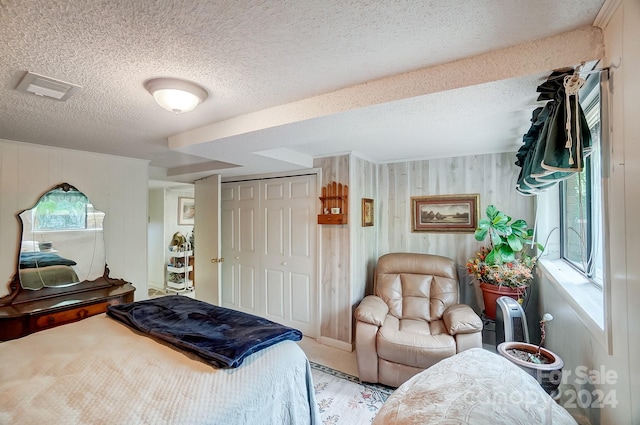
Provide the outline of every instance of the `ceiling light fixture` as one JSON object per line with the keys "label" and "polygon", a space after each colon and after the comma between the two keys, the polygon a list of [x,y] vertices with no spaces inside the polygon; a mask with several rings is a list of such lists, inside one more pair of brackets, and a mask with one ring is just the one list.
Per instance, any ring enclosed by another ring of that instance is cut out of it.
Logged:
{"label": "ceiling light fixture", "polygon": [[195,84],[188,81],[170,78],[157,78],[149,80],[144,83],[144,87],[152,94],[156,102],[163,108],[171,112],[178,114],[194,110],[198,105],[207,99],[208,95],[207,91],[203,88]]}

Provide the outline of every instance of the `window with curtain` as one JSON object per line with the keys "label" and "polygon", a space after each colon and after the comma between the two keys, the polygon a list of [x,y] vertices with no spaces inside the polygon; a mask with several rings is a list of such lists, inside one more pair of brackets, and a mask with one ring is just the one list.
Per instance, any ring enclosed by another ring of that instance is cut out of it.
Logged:
{"label": "window with curtain", "polygon": [[591,75],[580,92],[580,100],[588,126],[591,131],[592,143],[591,153],[584,160],[584,167],[582,171],[574,174],[560,183],[560,231],[561,257],[601,288],[603,283],[603,239],[602,224],[601,155],[600,147],[601,125],[600,85],[598,75]]}

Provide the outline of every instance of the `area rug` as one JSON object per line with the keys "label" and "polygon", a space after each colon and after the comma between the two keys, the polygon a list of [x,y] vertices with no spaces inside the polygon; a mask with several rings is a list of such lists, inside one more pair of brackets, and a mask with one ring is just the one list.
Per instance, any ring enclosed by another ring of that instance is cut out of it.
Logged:
{"label": "area rug", "polygon": [[349,425],[370,424],[382,405],[395,389],[383,385],[363,383],[356,377],[310,361],[314,383],[316,399],[323,425]]}

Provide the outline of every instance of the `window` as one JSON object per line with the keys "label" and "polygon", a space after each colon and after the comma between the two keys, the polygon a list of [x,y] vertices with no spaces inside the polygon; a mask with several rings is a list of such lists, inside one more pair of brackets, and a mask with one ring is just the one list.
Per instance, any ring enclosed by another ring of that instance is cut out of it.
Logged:
{"label": "window", "polygon": [[603,260],[602,249],[603,243],[602,220],[601,160],[600,143],[601,127],[600,86],[597,74],[592,74],[583,87],[580,94],[581,104],[591,132],[592,140],[592,149],[590,154],[586,156],[583,171],[574,175],[560,184],[560,231],[561,257],[582,273],[597,286],[602,287],[603,281]]}
{"label": "window", "polygon": [[57,189],[49,192],[42,197],[32,212],[33,231],[39,232],[102,229],[102,223],[104,219],[104,213],[95,209],[84,194],[74,191],[65,191],[61,189]]}

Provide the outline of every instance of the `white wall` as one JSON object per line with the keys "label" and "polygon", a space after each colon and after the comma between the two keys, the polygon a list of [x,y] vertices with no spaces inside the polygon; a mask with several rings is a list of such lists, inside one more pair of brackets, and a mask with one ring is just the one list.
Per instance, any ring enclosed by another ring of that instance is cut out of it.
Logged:
{"label": "white wall", "polygon": [[149,200],[148,207],[149,211],[148,228],[148,278],[149,286],[159,289],[164,289],[166,277],[166,267],[170,258],[168,248],[170,242],[175,232],[181,232],[186,238],[194,229],[194,225],[178,225],[178,197],[194,197],[194,186],[180,183],[178,187],[160,187],[149,189]]}
{"label": "white wall", "polygon": [[149,190],[148,199],[148,211],[149,216],[148,223],[148,282],[149,286],[157,289],[164,289],[165,273],[165,243],[164,188],[155,188]]}
{"label": "white wall", "polygon": [[136,287],[135,299],[147,299],[147,194],[148,166],[147,161],[22,143],[5,140],[0,141],[0,297],[8,294],[8,283],[16,270],[19,235],[19,226],[16,213],[31,206],[49,188],[63,182],[71,184],[87,195],[95,207],[106,213],[104,234],[106,253],[106,261],[110,269],[110,276],[127,280]]}
{"label": "white wall", "polygon": [[186,237],[194,230],[194,225],[178,225],[178,197],[194,197],[194,186],[182,187],[178,189],[169,188],[165,189],[164,196],[164,250],[165,266],[169,259],[168,247],[174,234],[179,232]]}

